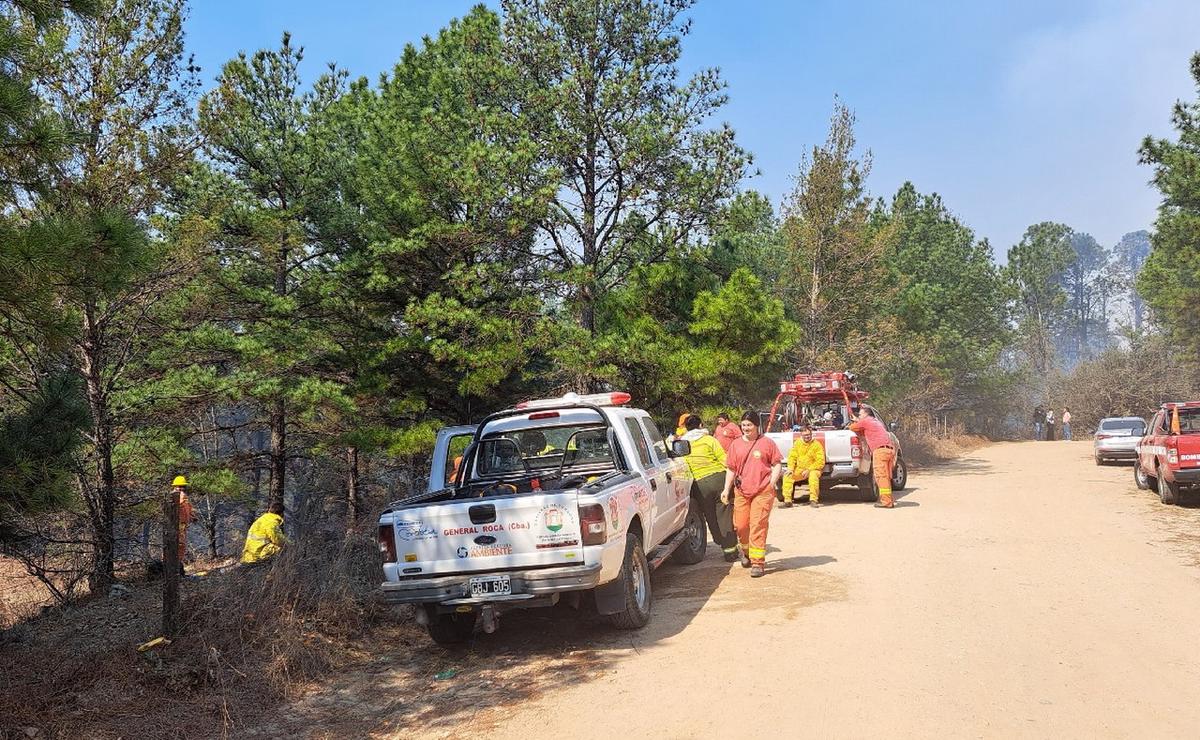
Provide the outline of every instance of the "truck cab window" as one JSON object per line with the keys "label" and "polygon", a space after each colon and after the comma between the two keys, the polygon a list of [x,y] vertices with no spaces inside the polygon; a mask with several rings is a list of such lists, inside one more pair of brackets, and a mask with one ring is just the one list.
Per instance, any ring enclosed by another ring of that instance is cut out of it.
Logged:
{"label": "truck cab window", "polygon": [[642,425],[654,451],[656,457],[660,462],[664,462],[670,459],[665,441],[651,418],[645,417],[642,420]]}
{"label": "truck cab window", "polygon": [[640,461],[645,468],[651,467],[652,463],[646,438],[644,432],[638,422],[635,418],[627,417],[624,421],[628,431],[632,438],[633,444],[637,450]]}

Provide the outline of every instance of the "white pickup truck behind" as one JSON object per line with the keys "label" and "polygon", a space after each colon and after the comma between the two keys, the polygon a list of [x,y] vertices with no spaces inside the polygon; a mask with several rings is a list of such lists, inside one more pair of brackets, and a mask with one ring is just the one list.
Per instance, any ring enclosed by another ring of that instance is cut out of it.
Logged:
{"label": "white pickup truck behind", "polygon": [[[418,617],[439,644],[466,641],[481,620],[485,631],[494,631],[501,611],[553,605],[565,597],[580,606],[583,594],[592,593],[596,610],[620,628],[635,629],[648,623],[652,598],[650,571],[671,556],[685,564],[702,560],[708,539],[688,467],[681,457],[689,452],[687,441],[678,441],[670,451],[647,412],[627,407],[629,394],[609,393],[532,401],[488,417],[477,428],[456,469],[447,471],[447,450],[438,448],[429,492],[393,504],[379,518],[379,544],[384,556],[382,593],[389,603],[419,605]],[[439,448],[451,443],[455,434],[438,435]],[[453,479],[453,485],[439,489],[436,484]]]}

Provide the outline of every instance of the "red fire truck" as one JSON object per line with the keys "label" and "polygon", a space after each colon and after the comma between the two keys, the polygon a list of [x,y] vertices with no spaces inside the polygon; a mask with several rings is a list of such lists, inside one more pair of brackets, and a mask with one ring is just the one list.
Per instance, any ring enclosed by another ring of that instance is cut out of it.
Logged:
{"label": "red fire truck", "polygon": [[1156,489],[1163,504],[1178,504],[1183,490],[1200,488],[1200,401],[1164,403],[1149,422],[1146,435],[1139,441],[1134,467],[1135,484],[1141,489]]}

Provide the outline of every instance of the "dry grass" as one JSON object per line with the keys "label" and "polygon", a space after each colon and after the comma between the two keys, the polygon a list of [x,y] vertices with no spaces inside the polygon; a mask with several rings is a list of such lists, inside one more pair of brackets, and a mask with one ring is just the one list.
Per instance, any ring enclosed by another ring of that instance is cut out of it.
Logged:
{"label": "dry grass", "polygon": [[45,607],[53,603],[53,599],[45,587],[34,577],[29,575],[21,563],[11,558],[0,557],[0,631],[4,630],[34,617]]}
{"label": "dry grass", "polygon": [[951,429],[949,435],[941,436],[927,433],[921,434],[904,435],[902,439],[904,458],[907,464],[914,468],[924,467],[956,459],[989,443],[988,438],[978,435],[968,434]]}
{"label": "dry grass", "polygon": [[161,618],[160,583],[125,581],[129,594],[48,609],[0,632],[0,655],[5,668],[0,674],[0,737],[37,727],[43,737],[237,737],[239,728],[255,723],[318,676],[368,660],[365,636],[370,628],[389,624],[396,615],[373,597],[379,573],[375,545],[361,532],[351,537],[317,533],[293,545],[273,563],[255,568],[222,567],[183,582],[183,630],[170,646],[139,653],[136,646],[158,635]]}

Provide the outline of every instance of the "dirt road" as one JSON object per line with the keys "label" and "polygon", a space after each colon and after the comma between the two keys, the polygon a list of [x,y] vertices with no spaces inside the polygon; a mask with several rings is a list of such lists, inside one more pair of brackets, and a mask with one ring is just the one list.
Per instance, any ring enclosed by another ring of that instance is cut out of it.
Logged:
{"label": "dirt road", "polygon": [[[1095,467],[1087,442],[993,444],[954,464],[914,475],[894,511],[855,502],[851,490],[829,494],[826,507],[777,510],[772,517],[768,576],[753,582],[740,567],[725,565],[713,550],[698,567],[665,566],[656,576],[653,622],[641,632],[619,633],[564,609],[507,616],[497,634],[480,636],[469,650],[447,653],[418,638],[393,650],[366,673],[313,693],[288,712],[292,729],[316,734],[514,738],[867,737],[1195,737],[1200,735],[1200,704],[1192,700],[1200,675],[1200,508],[1163,507],[1151,493],[1134,490],[1129,466]],[[433,671],[455,671],[454,677],[436,681]]]}

